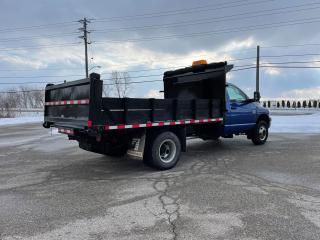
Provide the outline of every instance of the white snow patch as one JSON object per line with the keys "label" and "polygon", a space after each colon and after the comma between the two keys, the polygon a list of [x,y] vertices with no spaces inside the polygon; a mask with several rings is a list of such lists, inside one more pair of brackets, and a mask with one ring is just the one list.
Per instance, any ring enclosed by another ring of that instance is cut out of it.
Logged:
{"label": "white snow patch", "polygon": [[0,118],[0,126],[15,125],[30,123],[35,123],[42,122],[43,120],[43,116],[37,116],[35,117],[26,117],[8,118]]}
{"label": "white snow patch", "polygon": [[320,133],[320,112],[308,115],[283,116],[270,116],[272,117],[272,121],[271,125],[270,132],[301,133]]}

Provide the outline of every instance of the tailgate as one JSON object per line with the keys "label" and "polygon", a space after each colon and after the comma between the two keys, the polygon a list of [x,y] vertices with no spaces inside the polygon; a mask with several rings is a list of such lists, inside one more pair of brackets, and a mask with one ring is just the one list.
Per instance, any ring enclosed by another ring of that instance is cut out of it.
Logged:
{"label": "tailgate", "polygon": [[101,83],[99,74],[91,74],[89,79],[78,80],[55,85],[51,84],[47,85],[45,91],[45,99],[44,122],[43,126],[48,128],[52,126],[65,129],[84,129],[88,127],[88,123],[92,121],[90,117],[94,115],[99,109],[99,99],[101,99]]}

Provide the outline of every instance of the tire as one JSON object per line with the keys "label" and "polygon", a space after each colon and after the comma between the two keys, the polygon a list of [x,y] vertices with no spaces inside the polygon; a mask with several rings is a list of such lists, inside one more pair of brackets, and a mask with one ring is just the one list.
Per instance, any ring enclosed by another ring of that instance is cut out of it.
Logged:
{"label": "tire", "polygon": [[265,143],[267,141],[268,137],[268,124],[264,121],[259,121],[255,126],[253,130],[251,138],[252,142],[256,145],[261,145]]}
{"label": "tire", "polygon": [[180,157],[181,151],[181,144],[177,136],[174,133],[166,131],[168,132],[163,132],[156,136],[154,140],[148,145],[145,153],[144,160],[145,164],[154,168],[161,170],[167,170],[173,168],[177,163]]}

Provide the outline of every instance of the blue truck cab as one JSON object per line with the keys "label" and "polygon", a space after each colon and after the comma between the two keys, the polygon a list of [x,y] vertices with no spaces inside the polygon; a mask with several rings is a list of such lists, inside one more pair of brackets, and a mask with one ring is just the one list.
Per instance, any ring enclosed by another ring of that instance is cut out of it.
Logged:
{"label": "blue truck cab", "polygon": [[239,88],[233,84],[228,83],[226,87],[226,110],[224,122],[224,127],[222,136],[229,137],[235,135],[245,134],[250,139],[256,144],[264,144],[268,137],[268,130],[271,123],[271,119],[269,115],[269,110],[265,108],[260,104],[258,100],[251,99]]}

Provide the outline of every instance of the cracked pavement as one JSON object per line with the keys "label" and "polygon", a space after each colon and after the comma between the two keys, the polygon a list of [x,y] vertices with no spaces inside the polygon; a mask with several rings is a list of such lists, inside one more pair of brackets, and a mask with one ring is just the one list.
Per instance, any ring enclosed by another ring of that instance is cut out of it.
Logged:
{"label": "cracked pavement", "polygon": [[288,134],[271,134],[269,142],[263,146],[255,146],[244,137],[215,141],[189,140],[187,153],[183,153],[177,166],[172,170],[159,172],[144,166],[140,161],[124,158],[118,159],[87,152],[78,148],[76,142],[68,141],[66,135],[52,134],[38,123],[22,126],[1,127],[0,132],[0,240],[32,239],[36,240],[55,239],[201,239],[241,239],[245,240],[264,239],[320,239],[320,135]]}

